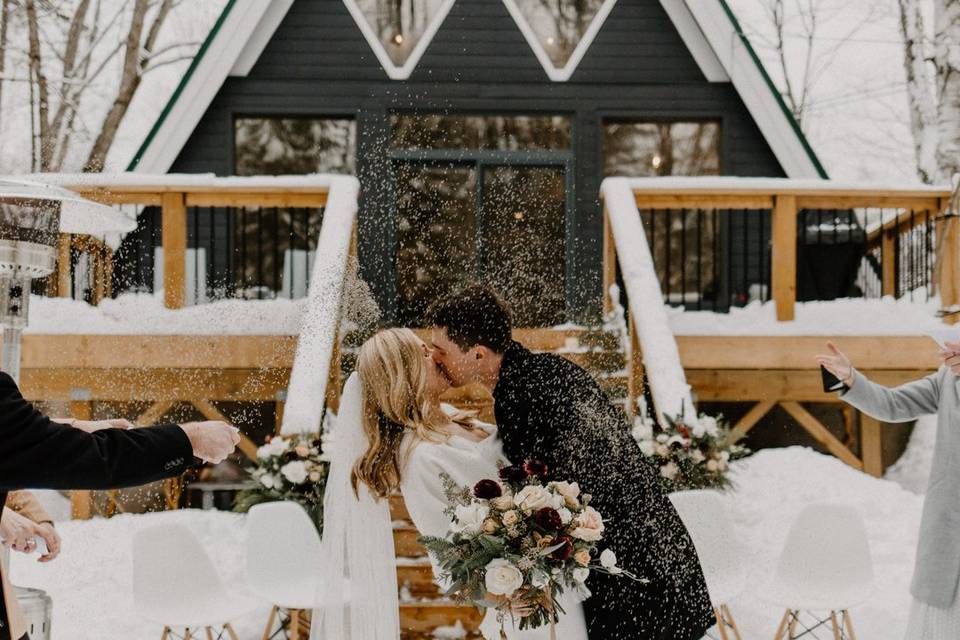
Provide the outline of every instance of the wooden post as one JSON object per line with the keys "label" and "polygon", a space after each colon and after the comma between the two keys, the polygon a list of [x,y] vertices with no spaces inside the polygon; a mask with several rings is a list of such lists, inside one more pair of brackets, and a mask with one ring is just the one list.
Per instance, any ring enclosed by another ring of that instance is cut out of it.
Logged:
{"label": "wooden post", "polygon": [[884,470],[882,452],[882,427],[881,422],[870,416],[860,413],[860,427],[861,455],[865,472],[876,477],[882,477]]}
{"label": "wooden post", "polygon": [[56,297],[71,297],[71,273],[72,269],[71,260],[71,246],[72,238],[70,234],[60,234],[58,240],[58,250],[56,292]]}
{"label": "wooden post", "polygon": [[185,303],[185,269],[187,234],[187,212],[185,204],[185,193],[164,193],[162,197],[162,235],[163,257],[164,303],[167,308],[174,309],[182,308]]}
{"label": "wooden post", "polygon": [[884,231],[882,237],[882,246],[881,250],[882,256],[882,296],[896,296],[896,267],[897,263],[896,258],[896,235],[894,231]]}
{"label": "wooden post", "polygon": [[337,413],[339,412],[339,402],[342,390],[341,369],[341,346],[339,338],[334,347],[330,362],[326,389],[325,400],[327,410]]}
{"label": "wooden post", "polygon": [[[92,492],[88,490],[74,490],[70,492],[71,506],[71,518],[77,520],[87,520],[92,518],[93,505]],[[88,401],[70,401],[70,411],[71,417],[81,420],[90,420],[92,417],[92,403]]]}
{"label": "wooden post", "polygon": [[[960,304],[960,260],[960,217],[949,215],[941,216],[938,232],[942,236],[941,249],[941,254],[938,258],[939,276],[939,291],[941,299],[941,306],[943,310],[949,310]],[[952,324],[960,320],[957,313],[945,315],[945,321]]]}
{"label": "wooden post", "polygon": [[608,316],[613,311],[614,303],[610,296],[610,287],[616,283],[616,271],[617,259],[615,242],[609,218],[609,212],[604,202],[603,215],[603,261],[602,265],[603,279],[603,288],[602,295],[604,316]]}
{"label": "wooden post", "polygon": [[791,195],[779,195],[775,197],[771,228],[772,246],[771,262],[772,266],[772,294],[775,302],[778,321],[794,321],[795,313],[797,268],[797,212],[796,197]]}
{"label": "wooden post", "polygon": [[629,328],[631,347],[631,361],[628,365],[628,399],[629,403],[628,410],[628,414],[631,418],[636,415],[637,407],[636,399],[643,394],[644,384],[644,370],[640,345],[635,323],[631,317],[629,324]]}

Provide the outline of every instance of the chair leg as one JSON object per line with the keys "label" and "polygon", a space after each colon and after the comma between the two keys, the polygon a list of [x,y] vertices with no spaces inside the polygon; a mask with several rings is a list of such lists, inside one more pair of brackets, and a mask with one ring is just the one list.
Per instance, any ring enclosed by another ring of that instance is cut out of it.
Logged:
{"label": "chair leg", "polygon": [[781,640],[785,637],[783,634],[787,627],[787,625],[791,612],[790,610],[786,610],[782,618],[777,630],[774,640]]}
{"label": "chair leg", "polygon": [[278,611],[278,607],[275,605],[273,605],[270,612],[269,616],[263,635],[262,640],[269,640],[271,635],[272,627],[276,618]]}
{"label": "chair leg", "polygon": [[161,640],[169,640],[171,631],[169,627],[165,626],[162,633]]}
{"label": "chair leg", "polygon": [[189,627],[185,629],[185,634],[183,638],[183,640],[193,640],[193,636]]}
{"label": "chair leg", "polygon": [[239,639],[235,631],[229,623],[224,624],[224,628],[227,632],[232,640],[239,640]]}
{"label": "chair leg", "polygon": [[713,606],[713,611],[721,638],[721,640],[729,640],[726,630],[726,625],[721,609]]}
{"label": "chair leg", "polygon": [[727,604],[723,604],[721,607],[721,612],[729,627],[733,633],[735,640],[742,640],[739,630]]}
{"label": "chair leg", "polygon": [[791,621],[789,625],[789,640],[795,640],[796,636],[796,628],[798,624],[799,620],[799,610],[791,610]]}
{"label": "chair leg", "polygon": [[834,640],[842,640],[842,635],[841,628],[837,620],[836,611],[831,611],[830,614],[831,626],[834,638]]}
{"label": "chair leg", "polygon": [[300,640],[300,610],[296,609],[293,609],[289,611],[290,617],[290,623],[289,636],[290,640]]}
{"label": "chair leg", "polygon": [[850,640],[856,640],[856,637],[852,623],[852,619],[848,610],[843,610],[843,617],[849,639]]}
{"label": "chair leg", "polygon": [[208,640],[214,640],[212,628],[208,626],[209,627],[205,627],[205,631],[207,639]]}

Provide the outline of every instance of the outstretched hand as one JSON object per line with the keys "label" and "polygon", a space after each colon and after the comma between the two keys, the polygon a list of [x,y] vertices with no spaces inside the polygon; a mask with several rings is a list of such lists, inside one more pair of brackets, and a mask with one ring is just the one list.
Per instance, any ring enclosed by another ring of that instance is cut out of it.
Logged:
{"label": "outstretched hand", "polygon": [[849,387],[853,382],[853,368],[851,362],[848,357],[835,346],[832,342],[828,341],[827,344],[830,353],[825,355],[821,354],[816,356],[816,361]]}
{"label": "outstretched hand", "polygon": [[948,367],[954,375],[960,376],[960,343],[947,341],[945,344],[946,349],[941,349],[939,355],[943,364]]}

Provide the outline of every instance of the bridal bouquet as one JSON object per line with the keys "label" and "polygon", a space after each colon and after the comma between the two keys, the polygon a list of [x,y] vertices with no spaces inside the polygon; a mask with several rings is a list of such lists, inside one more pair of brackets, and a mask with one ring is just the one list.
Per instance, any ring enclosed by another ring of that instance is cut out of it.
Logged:
{"label": "bridal bouquet", "polygon": [[665,417],[665,425],[659,425],[647,412],[642,396],[638,401],[638,409],[634,421],[632,433],[644,456],[651,460],[658,466],[662,483],[666,491],[707,488],[725,488],[731,485],[726,473],[730,462],[750,455],[748,448],[730,442],[730,428],[723,419],[703,414],[691,418],[682,416],[674,418]]}
{"label": "bridal bouquet", "polygon": [[637,578],[616,566],[616,556],[610,548],[600,552],[598,545],[604,533],[603,517],[590,505],[590,495],[581,493],[577,483],[546,481],[547,466],[535,460],[499,469],[499,479],[482,479],[472,489],[459,487],[445,474],[442,478],[449,505],[446,512],[453,522],[446,537],[421,537],[420,542],[433,556],[441,570],[441,579],[449,585],[446,595],[484,607],[498,608],[502,624],[510,601],[518,599],[531,607],[532,613],[520,620],[520,630],[556,623],[563,611],[556,598],[566,590],[574,590],[586,598],[590,594],[584,584],[591,571]]}
{"label": "bridal bouquet", "polygon": [[291,501],[299,503],[311,516],[318,529],[322,531],[323,498],[329,462],[323,451],[325,442],[310,435],[301,435],[268,437],[267,442],[257,450],[256,467],[250,472],[255,484],[237,494],[234,504],[234,511],[246,512],[256,504],[273,501]]}

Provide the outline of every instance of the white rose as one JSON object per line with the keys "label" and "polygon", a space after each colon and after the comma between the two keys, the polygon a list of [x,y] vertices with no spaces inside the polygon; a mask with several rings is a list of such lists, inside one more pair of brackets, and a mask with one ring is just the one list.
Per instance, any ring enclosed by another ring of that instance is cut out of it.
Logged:
{"label": "white rose", "polygon": [[599,559],[602,566],[613,574],[618,574],[623,571],[616,566],[617,559],[615,553],[610,549],[605,549],[600,555]]}
{"label": "white rose", "polygon": [[590,570],[586,568],[575,568],[572,573],[575,580],[580,583],[584,583],[589,576]]}
{"label": "white rose", "polygon": [[269,444],[271,455],[276,456],[283,454],[289,448],[289,442],[282,437],[277,436],[273,438]]}
{"label": "white rose", "polygon": [[723,451],[720,453],[720,457],[723,462],[729,462],[730,458],[730,453],[727,451]]}
{"label": "white rose", "polygon": [[510,597],[523,585],[523,575],[520,570],[507,560],[503,559],[495,559],[486,564],[485,584],[487,591],[495,595],[500,595]]}
{"label": "white rose", "polygon": [[650,423],[638,417],[634,421],[632,432],[633,437],[638,440],[649,440],[653,438],[653,429]]}
{"label": "white rose", "polygon": [[301,461],[293,461],[286,464],[280,468],[280,472],[287,480],[293,484],[299,484],[305,481],[309,475],[305,464]]}
{"label": "white rose", "polygon": [[656,438],[657,442],[661,443],[665,443],[669,438],[670,437],[665,434],[661,433],[662,434],[658,434]]}
{"label": "white rose", "polygon": [[564,526],[570,523],[572,519],[572,513],[569,509],[565,508],[558,509],[558,514],[560,515],[561,521]]}
{"label": "white rose", "polygon": [[554,489],[562,498],[564,503],[559,506],[564,504],[569,507],[575,507],[579,506],[578,498],[580,497],[581,490],[577,482],[569,483],[564,481],[552,483]]}
{"label": "white rose", "polygon": [[707,461],[706,466],[707,470],[711,472],[717,472],[720,468],[717,460],[713,459]]}
{"label": "white rose", "polygon": [[670,449],[666,445],[662,444],[657,444],[655,447],[655,452],[657,456],[662,457],[669,457],[670,453]]}
{"label": "white rose", "polygon": [[279,483],[274,475],[270,474],[264,474],[260,479],[261,484],[265,487],[269,489],[276,488]]}
{"label": "white rose", "polygon": [[515,495],[514,500],[514,504],[527,512],[533,511],[553,505],[552,494],[544,488],[540,486],[528,485]]}
{"label": "white rose", "polygon": [[694,463],[698,464],[703,462],[706,459],[703,453],[698,449],[694,449],[690,455],[690,457]]}
{"label": "white rose", "polygon": [[571,535],[582,540],[589,542],[595,542],[601,539],[605,527],[601,515],[591,507],[587,507],[585,511],[578,515],[577,521],[579,526],[572,531]]}
{"label": "white rose", "polygon": [[264,460],[272,456],[272,450],[269,443],[259,446],[256,453],[258,459]]}
{"label": "white rose", "polygon": [[660,467],[660,472],[661,476],[670,480],[674,480],[679,471],[678,466],[672,461],[667,464]]}
{"label": "white rose", "polygon": [[649,440],[643,440],[639,442],[639,446],[642,453],[645,457],[649,457],[653,456],[656,450],[656,447],[653,441]]}
{"label": "white rose", "polygon": [[698,438],[702,438],[707,433],[706,424],[703,418],[695,422],[691,427],[691,432],[694,437]]}
{"label": "white rose", "polygon": [[462,533],[468,535],[477,535],[482,529],[483,524],[489,514],[489,506],[475,502],[468,505],[458,505],[455,509],[456,520],[451,526],[451,530],[457,533]]}

